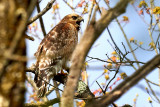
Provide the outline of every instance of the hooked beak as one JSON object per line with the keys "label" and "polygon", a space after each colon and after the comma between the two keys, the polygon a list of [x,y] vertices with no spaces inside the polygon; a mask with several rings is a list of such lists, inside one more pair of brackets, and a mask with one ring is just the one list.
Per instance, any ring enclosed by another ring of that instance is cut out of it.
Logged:
{"label": "hooked beak", "polygon": [[76,23],[77,23],[79,26],[82,21],[84,22],[84,19],[81,17],[79,17]]}
{"label": "hooked beak", "polygon": [[79,21],[82,22],[83,21],[84,23],[84,19],[81,17],[80,16]]}

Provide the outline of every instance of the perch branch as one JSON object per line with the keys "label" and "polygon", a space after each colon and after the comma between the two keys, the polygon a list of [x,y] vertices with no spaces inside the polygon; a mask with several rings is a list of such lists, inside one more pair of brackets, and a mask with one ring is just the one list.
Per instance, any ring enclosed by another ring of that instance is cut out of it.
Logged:
{"label": "perch branch", "polygon": [[45,102],[33,103],[27,103],[23,106],[28,107],[48,107],[49,106],[60,102],[60,99],[58,98],[54,98],[56,99],[49,100]]}

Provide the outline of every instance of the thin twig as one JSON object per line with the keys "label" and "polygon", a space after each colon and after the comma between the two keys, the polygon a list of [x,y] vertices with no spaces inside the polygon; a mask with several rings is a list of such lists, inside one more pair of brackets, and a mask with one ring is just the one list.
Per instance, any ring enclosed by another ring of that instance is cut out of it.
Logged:
{"label": "thin twig", "polygon": [[104,92],[106,92],[109,85],[116,76],[119,71],[120,67],[120,65],[117,70],[116,71],[116,72],[112,78],[108,83],[105,88]]}
{"label": "thin twig", "polygon": [[92,86],[94,82],[98,80],[100,77],[104,75],[104,73],[102,74],[95,79],[91,84],[90,87]]}
{"label": "thin twig", "polygon": [[[44,36],[46,36],[46,33],[43,21],[42,16],[39,16],[40,25]],[[39,3],[37,1],[37,10],[39,14],[41,10],[40,9]]]}
{"label": "thin twig", "polygon": [[102,59],[89,56],[87,56],[88,58],[97,60],[102,62],[111,63],[117,64],[126,63],[131,63],[129,64],[137,63],[146,64],[144,62],[138,61],[130,61],[118,62],[112,61],[113,60],[109,58],[111,61],[108,61]]}
{"label": "thin twig", "polygon": [[94,5],[94,0],[92,0],[92,2],[90,10],[88,14],[88,17],[86,27],[90,24],[89,23],[93,9]]}
{"label": "thin twig", "polygon": [[126,54],[127,52],[127,50],[124,44],[123,43],[122,41],[122,46],[124,47]]}
{"label": "thin twig", "polygon": [[[57,90],[55,90],[57,98],[60,98],[60,94],[59,90],[55,89]],[[54,80],[53,79],[54,86],[58,88],[58,85],[56,81]],[[60,103],[59,102],[59,107],[60,107]]]}
{"label": "thin twig", "polygon": [[102,87],[100,85],[97,81],[96,82],[101,89],[104,94],[105,94]]}
{"label": "thin twig", "polygon": [[158,42],[160,39],[159,40],[160,36],[160,32],[159,34],[156,41],[155,46],[157,46]]}
{"label": "thin twig", "polygon": [[139,13],[139,12],[134,4],[132,4],[132,5],[134,9],[137,13],[138,15],[146,25],[149,25],[144,18],[145,17],[142,17]]}
{"label": "thin twig", "polygon": [[33,41],[34,41],[34,38],[30,36],[29,37],[26,33],[24,37],[25,37],[25,38],[30,40]]}
{"label": "thin twig", "polygon": [[146,78],[147,81],[154,85],[158,86],[159,88],[160,85],[153,82],[147,79]]}
{"label": "thin twig", "polygon": [[[47,91],[45,95],[48,96],[51,92],[55,90],[55,87],[52,87],[51,89]],[[59,87],[59,84],[58,85]]]}
{"label": "thin twig", "polygon": [[69,4],[66,0],[63,0],[73,11],[75,8]]}
{"label": "thin twig", "polygon": [[147,83],[147,84],[149,87],[151,91],[153,96],[155,97],[159,104],[160,102],[160,100],[157,96],[148,82]]}
{"label": "thin twig", "polygon": [[134,44],[140,48],[140,49],[148,51],[153,51],[155,49],[146,49],[144,48],[140,45],[134,42]]}
{"label": "thin twig", "polygon": [[26,75],[26,79],[28,82],[29,83],[30,83],[32,87],[36,90],[38,90],[38,88],[35,83],[30,77]]}

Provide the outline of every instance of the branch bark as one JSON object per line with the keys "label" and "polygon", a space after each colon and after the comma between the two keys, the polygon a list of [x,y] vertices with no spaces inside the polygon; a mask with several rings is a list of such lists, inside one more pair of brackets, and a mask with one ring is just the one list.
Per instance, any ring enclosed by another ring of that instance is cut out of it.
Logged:
{"label": "branch bark", "polygon": [[63,93],[61,100],[61,107],[73,107],[73,98],[75,90],[76,90],[77,84],[80,74],[81,69],[85,60],[85,58],[92,45],[95,41],[109,24],[112,20],[120,15],[125,12],[125,10],[127,6],[130,1],[131,0],[120,0],[120,2],[113,8],[104,13],[100,19],[101,20],[99,20],[95,22],[95,16],[93,16],[93,17],[90,24],[87,28],[82,38],[76,48],[74,52],[73,51],[72,60],[71,58],[72,64],[70,70],[70,71],[66,85],[66,86]]}
{"label": "branch bark", "polygon": [[56,99],[49,100],[45,102],[33,103],[27,103],[23,106],[28,107],[48,107],[49,106],[60,102],[60,99],[58,98],[54,98]]}

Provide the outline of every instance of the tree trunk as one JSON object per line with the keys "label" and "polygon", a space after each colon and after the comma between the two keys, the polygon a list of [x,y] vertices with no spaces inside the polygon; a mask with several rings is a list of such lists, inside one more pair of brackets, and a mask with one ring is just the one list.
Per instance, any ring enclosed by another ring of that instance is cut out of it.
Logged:
{"label": "tree trunk", "polygon": [[33,10],[33,6],[31,6],[33,2],[33,0],[0,0],[0,107],[6,107],[10,106],[15,107],[22,107],[24,102],[25,86],[25,72],[26,62],[19,61],[22,60],[17,58],[17,59],[12,55],[17,56],[25,56],[26,54],[26,47],[25,43],[24,32],[26,28],[27,18],[28,20],[29,16]]}

